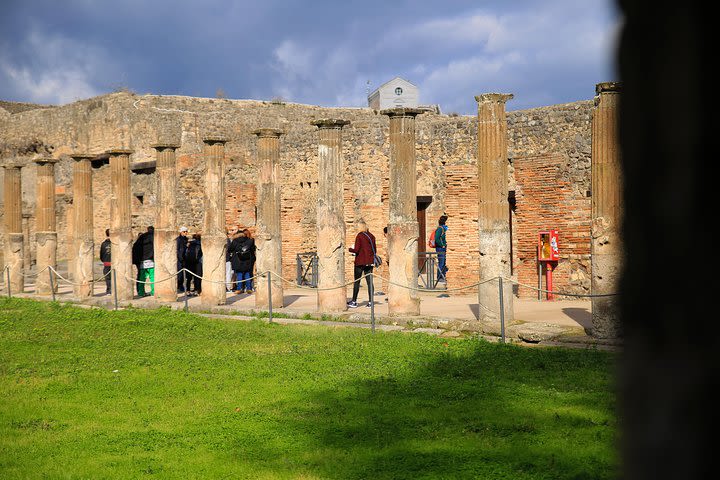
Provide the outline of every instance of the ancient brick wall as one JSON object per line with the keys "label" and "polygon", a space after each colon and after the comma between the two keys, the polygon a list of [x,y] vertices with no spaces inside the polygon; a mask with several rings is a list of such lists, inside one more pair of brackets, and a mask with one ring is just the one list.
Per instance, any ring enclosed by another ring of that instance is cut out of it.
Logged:
{"label": "ancient brick wall", "polygon": [[[345,210],[348,246],[352,245],[356,233],[355,222],[363,217],[378,240],[379,253],[386,259],[386,243],[381,232],[388,218],[388,118],[368,108],[327,108],[295,104],[116,93],[54,108],[24,111],[0,118],[0,157],[27,160],[47,152],[59,159],[56,177],[60,259],[66,256],[66,237],[71,234],[72,160],[66,155],[83,150],[99,154],[111,148],[124,147],[133,149],[132,162],[155,160],[155,151],[150,146],[160,137],[171,137],[181,145],[177,152],[178,193],[178,223],[198,232],[202,227],[204,185],[203,134],[219,130],[229,138],[226,147],[226,217],[228,224],[253,227],[255,222],[256,138],[251,131],[264,126],[284,129],[280,142],[282,193],[283,277],[295,278],[295,253],[314,250],[317,189],[317,129],[309,123],[318,118],[344,118],[353,122],[343,129],[343,152],[345,163]],[[426,212],[427,230],[431,232],[441,214],[449,214],[449,287],[477,282],[477,122],[474,116],[419,115],[416,126],[417,195],[433,197]],[[563,183],[558,186],[568,200],[588,199],[589,179],[591,100],[569,104],[508,113],[510,170],[509,189],[520,194],[514,217],[514,261],[518,268],[527,261],[526,244],[539,220],[532,207],[530,178],[546,164]],[[133,173],[133,226],[136,233],[153,223],[155,208],[155,174]],[[95,238],[99,246],[109,221],[109,166],[94,168]],[[584,289],[589,278],[585,264],[589,241],[577,233],[577,257],[568,257],[558,275],[558,286],[569,285]],[[31,162],[23,171],[24,209],[30,220],[34,215],[34,166]],[[581,201],[565,214],[589,221],[589,215]],[[352,256],[347,255],[347,278],[352,276]],[[530,274],[523,273],[522,282],[537,283]],[[577,229],[585,228],[579,219]]]}

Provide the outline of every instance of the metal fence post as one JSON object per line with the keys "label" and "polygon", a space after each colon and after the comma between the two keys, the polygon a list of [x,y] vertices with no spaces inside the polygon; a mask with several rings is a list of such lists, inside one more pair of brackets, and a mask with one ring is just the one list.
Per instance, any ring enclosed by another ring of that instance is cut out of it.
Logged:
{"label": "metal fence post", "polygon": [[48,268],[49,281],[52,297],[53,302],[56,301],[55,287],[54,285],[52,272],[52,268]]}
{"label": "metal fence post", "polygon": [[369,274],[369,292],[371,311],[371,330],[374,335],[375,332],[375,312],[374,289],[374,274],[372,269]]}
{"label": "metal fence post", "polygon": [[11,294],[10,275],[10,270],[9,266],[6,266],[6,280],[7,292],[8,298],[11,298]]}
{"label": "metal fence post", "polygon": [[112,267],[111,271],[113,287],[114,301],[115,310],[118,310],[118,306],[117,287],[117,279],[116,270]]}
{"label": "metal fence post", "polygon": [[267,272],[268,292],[268,305],[269,319],[269,323],[273,323],[272,316],[272,284],[270,271]]}
{"label": "metal fence post", "polygon": [[501,339],[502,343],[505,343],[505,326],[504,309],[503,286],[503,281],[502,277],[498,277],[499,285],[499,302],[500,310],[501,332]]}

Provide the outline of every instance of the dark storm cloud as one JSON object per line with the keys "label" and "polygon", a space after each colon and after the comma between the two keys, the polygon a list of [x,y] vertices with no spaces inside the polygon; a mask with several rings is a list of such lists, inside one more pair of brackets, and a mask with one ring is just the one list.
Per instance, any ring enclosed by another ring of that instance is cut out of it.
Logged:
{"label": "dark storm cloud", "polygon": [[230,98],[270,99],[274,97],[309,104],[363,106],[367,88],[373,89],[397,74],[420,86],[422,103],[440,104],[444,111],[473,112],[473,95],[491,90],[515,93],[512,109],[592,98],[594,84],[611,79],[613,38],[618,21],[609,2],[566,0],[538,1],[375,1],[356,2],[324,1],[121,1],[10,1],[4,8],[5,15],[0,20],[0,99],[46,103],[63,103],[122,88],[144,93],[214,96],[219,88]]}

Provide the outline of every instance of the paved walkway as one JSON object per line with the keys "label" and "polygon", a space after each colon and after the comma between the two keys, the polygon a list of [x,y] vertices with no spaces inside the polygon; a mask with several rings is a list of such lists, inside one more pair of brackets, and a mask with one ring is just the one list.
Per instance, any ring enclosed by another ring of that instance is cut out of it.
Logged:
{"label": "paved walkway", "polygon": [[[592,340],[587,334],[591,325],[591,303],[587,299],[543,301],[525,298],[513,298],[514,320],[507,325],[507,336],[533,342],[554,341],[561,337],[591,344]],[[421,306],[421,316],[401,319],[389,316],[385,294],[376,295],[375,317],[378,324],[401,325],[406,329],[410,328],[432,332],[475,330],[493,335],[501,335],[498,327],[477,329],[479,309],[476,293],[446,295],[442,291],[420,292]],[[274,309],[274,313],[297,318],[319,318],[323,317],[317,312],[317,293],[315,289],[291,287],[284,290],[285,306],[280,309]],[[243,315],[256,310],[261,311],[267,308],[256,307],[254,295],[228,293],[227,305],[214,307],[209,313]],[[370,320],[370,310],[367,306],[367,289],[362,289],[360,297],[359,308],[350,309],[344,314],[330,318],[326,316],[323,320],[368,324]],[[110,295],[106,295],[104,283],[95,283],[95,293],[90,303],[113,308],[115,299]],[[134,298],[131,304],[138,307],[152,308],[161,305],[152,297]],[[57,296],[58,300],[73,301],[72,287],[61,282]],[[199,297],[187,297],[187,305],[191,311],[208,313],[208,309],[202,306]],[[170,304],[171,308],[182,309],[185,305],[185,295],[179,295],[176,303]],[[33,285],[29,284],[21,296],[33,299]]]}

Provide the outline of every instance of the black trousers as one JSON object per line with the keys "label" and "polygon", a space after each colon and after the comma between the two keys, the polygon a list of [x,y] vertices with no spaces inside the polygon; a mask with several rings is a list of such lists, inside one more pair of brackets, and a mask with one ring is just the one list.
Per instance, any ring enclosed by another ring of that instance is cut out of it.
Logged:
{"label": "black trousers", "polygon": [[[354,277],[353,294],[352,301],[356,302],[359,293],[361,280],[362,275],[371,273],[373,270],[373,265],[354,265]],[[368,287],[368,291],[369,299],[372,303],[372,277],[367,275],[366,280]]]}
{"label": "black trousers", "polygon": [[202,277],[203,273],[202,264],[197,264],[193,265],[191,264],[184,267],[196,275],[186,274],[186,280],[185,291],[191,291],[191,285],[195,286],[194,287],[194,291],[200,295],[202,288],[202,279],[197,277]]}
{"label": "black trousers", "polygon": [[112,275],[110,274],[111,270],[111,266],[105,266],[104,264],[103,268],[103,272],[104,278],[106,285],[106,293],[111,293]]}
{"label": "black trousers", "polygon": [[177,290],[181,292],[185,292],[185,286],[186,272],[181,270],[186,267],[185,266],[185,265],[179,262],[177,262],[177,269],[178,273],[177,278]]}

